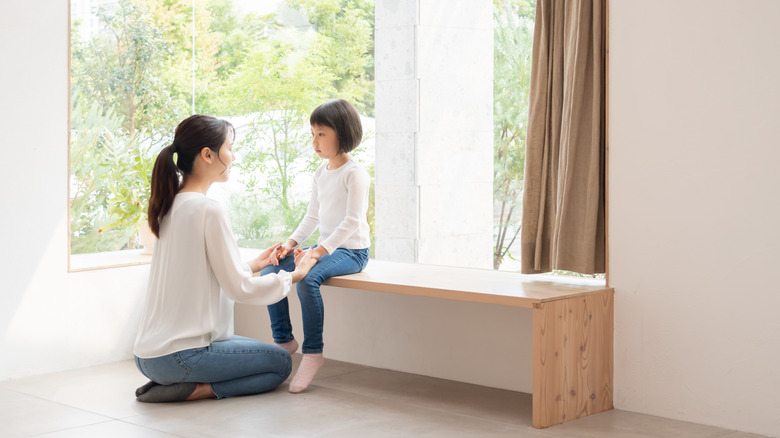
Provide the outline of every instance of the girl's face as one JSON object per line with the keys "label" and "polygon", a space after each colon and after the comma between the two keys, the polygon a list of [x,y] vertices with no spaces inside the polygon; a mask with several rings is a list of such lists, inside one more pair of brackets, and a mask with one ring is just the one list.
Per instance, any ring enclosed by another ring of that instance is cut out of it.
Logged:
{"label": "girl's face", "polygon": [[312,125],[311,129],[312,135],[312,144],[315,152],[320,158],[329,160],[338,156],[339,155],[339,141],[338,136],[335,130],[327,126],[319,125]]}

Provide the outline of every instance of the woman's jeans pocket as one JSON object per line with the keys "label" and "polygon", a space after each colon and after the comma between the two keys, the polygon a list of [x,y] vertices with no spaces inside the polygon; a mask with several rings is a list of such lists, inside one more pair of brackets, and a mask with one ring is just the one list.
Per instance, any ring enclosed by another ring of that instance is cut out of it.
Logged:
{"label": "woman's jeans pocket", "polygon": [[139,371],[151,380],[164,385],[187,381],[189,375],[198,364],[203,357],[206,348],[194,348],[155,358],[141,358],[135,357],[135,361]]}

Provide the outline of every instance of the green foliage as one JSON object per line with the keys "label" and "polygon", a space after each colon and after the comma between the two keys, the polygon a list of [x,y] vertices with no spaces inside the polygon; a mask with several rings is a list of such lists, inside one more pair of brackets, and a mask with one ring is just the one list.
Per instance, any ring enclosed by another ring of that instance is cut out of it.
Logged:
{"label": "green foliage", "polygon": [[331,83],[333,92],[329,97],[346,99],[353,103],[360,113],[369,116],[373,116],[374,104],[374,2],[369,0],[288,0],[290,6],[305,10],[317,33],[317,38],[312,51],[312,62],[332,74]]}
{"label": "green foliage", "polygon": [[129,0],[119,0],[112,15],[101,9],[97,14],[100,21],[104,23],[106,31],[85,42],[73,46],[72,61],[72,85],[83,104],[96,103],[105,111],[111,111],[122,119],[122,129],[125,135],[132,137],[138,134],[146,136],[161,135],[164,126],[168,126],[176,117],[171,114],[172,100],[164,78],[166,58],[170,55],[172,47],[166,42],[150,17],[149,11],[143,4]]}
{"label": "green foliage", "polygon": [[525,149],[531,58],[535,4],[534,0],[519,0],[503,1],[495,0],[494,7],[495,34],[494,39],[494,200],[500,207],[498,222],[495,227],[494,268],[498,269],[507,256],[512,257],[508,252],[518,235],[520,230],[520,218],[525,158]]}
{"label": "green foliage", "polygon": [[122,121],[109,110],[101,115],[101,108],[95,103],[84,110],[82,105],[74,104],[72,108],[71,157],[71,253],[83,253],[136,248],[136,234],[141,221],[145,219],[145,209],[148,202],[149,178],[152,162],[152,154],[137,145],[137,141],[126,136],[116,136],[114,132],[121,132]]}

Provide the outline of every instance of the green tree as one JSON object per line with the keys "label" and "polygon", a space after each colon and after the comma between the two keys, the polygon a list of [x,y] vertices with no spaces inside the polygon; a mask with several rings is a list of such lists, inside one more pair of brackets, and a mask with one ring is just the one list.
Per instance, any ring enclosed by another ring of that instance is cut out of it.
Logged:
{"label": "green tree", "polygon": [[288,0],[289,6],[304,10],[317,33],[317,38],[312,49],[312,61],[332,74],[332,93],[329,97],[343,98],[352,102],[361,114],[374,116],[374,4],[373,0]]}
{"label": "green tree", "polygon": [[500,205],[498,222],[495,226],[494,268],[498,269],[506,257],[512,255],[508,252],[520,231],[520,215],[523,185],[528,102],[535,2],[531,0],[494,0],[494,19],[495,23],[494,44],[494,201]]}
{"label": "green tree", "polygon": [[166,42],[151,17],[149,9],[142,3],[129,0],[119,0],[113,14],[101,9],[97,14],[99,20],[104,24],[106,32],[97,35],[86,43],[73,45],[72,62],[72,85],[83,102],[96,103],[106,111],[111,111],[122,119],[122,127],[126,135],[133,137],[139,134],[152,137],[163,133],[177,117],[170,112],[172,104],[171,96],[164,77],[165,63],[171,54],[172,46]]}

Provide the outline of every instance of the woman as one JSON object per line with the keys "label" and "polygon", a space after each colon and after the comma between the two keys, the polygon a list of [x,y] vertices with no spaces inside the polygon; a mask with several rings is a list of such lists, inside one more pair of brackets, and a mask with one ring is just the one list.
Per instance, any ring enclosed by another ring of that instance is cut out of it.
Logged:
{"label": "woman", "polygon": [[212,183],[227,181],[234,156],[232,151],[235,134],[234,128],[226,121],[203,115],[193,115],[180,123],[176,129],[173,143],[162,150],[156,160],[152,175],[148,218],[151,230],[159,239],[154,248],[146,301],[134,349],[136,365],[151,381],[135,392],[140,402],[165,402],[228,397],[266,392],[279,386],[291,373],[291,359],[288,352],[277,346],[233,334],[233,302],[261,305],[272,304],[287,296],[292,284],[303,278],[315,262],[308,252],[297,252],[294,271],[259,277],[261,270],[268,265],[280,244],[272,246],[247,263],[241,261],[239,250],[226,215],[219,203],[205,196]]}

